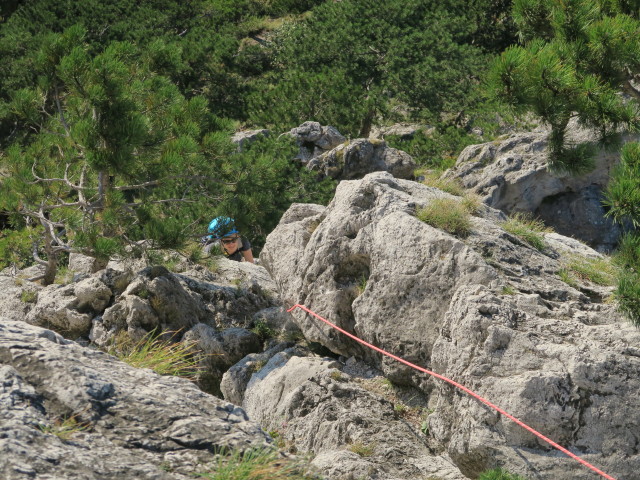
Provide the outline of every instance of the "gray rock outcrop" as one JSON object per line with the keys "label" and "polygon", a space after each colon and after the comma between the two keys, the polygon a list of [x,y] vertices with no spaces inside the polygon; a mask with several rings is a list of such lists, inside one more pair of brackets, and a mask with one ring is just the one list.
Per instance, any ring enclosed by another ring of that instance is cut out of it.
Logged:
{"label": "gray rock outcrop", "polygon": [[238,148],[238,151],[243,151],[247,145],[252,143],[257,140],[264,137],[268,137],[270,133],[268,129],[259,129],[255,130],[252,130],[236,132],[231,139],[232,143],[236,144]]}
{"label": "gray rock outcrop", "polygon": [[320,178],[328,177],[340,180],[345,180],[361,178],[369,173],[377,171],[387,171],[399,178],[411,178],[417,163],[407,153],[388,146],[385,141],[377,138],[366,139],[362,138],[349,141],[332,126],[322,126],[317,122],[305,122],[300,126],[287,133],[295,138],[300,150],[296,158],[307,166],[310,170],[318,172]]}
{"label": "gray rock outcrop", "polygon": [[412,177],[416,164],[410,155],[405,152],[388,146],[385,141],[373,139],[356,139],[346,144],[342,144],[328,152],[313,158],[306,164],[309,169],[320,172],[322,177],[330,177],[334,179],[347,180],[363,178],[368,172],[383,171],[389,172],[396,177],[406,179]]}
{"label": "gray rock outcrop", "polygon": [[[503,215],[487,206],[473,217],[471,231],[464,241],[416,219],[416,209],[447,193],[413,182],[397,179],[386,173],[374,173],[359,181],[341,181],[333,200],[326,208],[294,205],[267,239],[261,258],[276,281],[286,306],[301,303],[366,341],[468,386],[616,478],[633,478],[640,467],[640,448],[636,433],[640,422],[640,398],[632,393],[640,388],[640,333],[616,312],[609,299],[613,289],[579,277],[570,286],[559,275],[572,257],[591,258],[600,256],[596,251],[552,233],[541,252],[502,228]],[[419,388],[427,397],[433,411],[427,420],[430,444],[435,451],[447,453],[463,474],[474,479],[480,472],[498,466],[528,477],[547,479],[578,479],[586,474],[578,464],[543,445],[533,435],[451,387],[369,351],[297,309],[292,315],[308,339],[322,343],[337,354],[362,357],[395,382]],[[252,375],[243,403],[252,412],[251,389],[259,374]],[[322,407],[316,405],[303,410],[306,417]]]}
{"label": "gray rock outcrop", "polygon": [[[610,219],[604,216],[605,211],[602,205],[603,191],[608,183],[613,167],[619,160],[619,152],[596,148],[595,167],[590,173],[577,176],[573,174],[553,172],[547,168],[548,150],[548,129],[542,127],[530,132],[512,134],[500,140],[466,147],[458,157],[455,167],[445,173],[446,177],[459,179],[464,187],[480,195],[486,204],[510,214],[517,212],[529,212],[554,228],[558,233],[576,238],[599,250],[608,252],[613,250],[621,233],[621,228]],[[569,144],[595,144],[596,134],[578,127],[575,122],[571,122],[567,135]]]}
{"label": "gray rock outcrop", "polygon": [[[201,392],[189,381],[173,377],[162,377],[148,370],[133,368],[102,352],[82,347],[61,337],[53,332],[21,322],[0,319],[0,477],[7,480],[54,479],[186,479],[214,468],[215,454],[223,448],[245,449],[266,445],[269,439],[257,424],[249,420],[242,409]],[[75,424],[69,438],[62,436],[62,421],[72,418]]]}
{"label": "gray rock outcrop", "polygon": [[365,389],[347,374],[341,372],[341,365],[333,360],[317,357],[301,357],[285,351],[274,355],[263,369],[253,375],[246,389],[243,405],[249,415],[296,451],[313,452],[316,456],[312,462],[326,476],[334,480],[364,478],[372,480],[392,480],[426,478],[437,478],[445,480],[461,480],[465,478],[447,458],[434,454],[427,444],[426,438],[410,426],[396,411],[392,403]]}
{"label": "gray rock outcrop", "polygon": [[304,163],[334,148],[347,140],[335,127],[329,126],[323,126],[318,122],[308,121],[289,131],[288,134],[294,138],[299,148],[299,152],[296,159]]}

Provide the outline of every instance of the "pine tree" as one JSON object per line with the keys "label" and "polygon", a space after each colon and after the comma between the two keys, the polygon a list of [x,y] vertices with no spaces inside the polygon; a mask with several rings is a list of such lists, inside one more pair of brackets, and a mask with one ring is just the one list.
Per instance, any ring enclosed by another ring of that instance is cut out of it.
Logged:
{"label": "pine tree", "polygon": [[202,222],[213,204],[230,192],[220,177],[220,158],[231,151],[232,146],[216,133],[204,99],[197,97],[187,100],[169,80],[149,69],[149,55],[143,55],[131,43],[117,42],[108,45],[102,52],[92,55],[83,41],[85,30],[73,27],[62,33],[49,36],[41,49],[36,66],[38,77],[37,86],[16,91],[5,112],[18,127],[20,134],[8,149],[0,167],[5,176],[0,197],[0,210],[15,212],[27,218],[29,226],[37,226],[41,236],[35,250],[39,261],[46,266],[43,283],[53,282],[61,252],[79,251],[103,260],[136,247],[143,238],[151,248],[181,245],[195,221]]}
{"label": "pine tree", "polygon": [[637,100],[640,96],[631,81],[640,71],[640,44],[638,12],[624,2],[588,0],[515,0],[513,14],[524,46],[509,47],[495,62],[490,73],[490,84],[496,96],[518,110],[532,112],[551,127],[550,144],[551,155],[549,161],[552,168],[577,172],[588,170],[591,166],[583,145],[574,150],[566,145],[565,132],[570,119],[575,117],[584,126],[596,129],[605,144],[611,142],[621,126],[635,130],[640,125],[637,101],[625,102],[618,92],[625,90]]}

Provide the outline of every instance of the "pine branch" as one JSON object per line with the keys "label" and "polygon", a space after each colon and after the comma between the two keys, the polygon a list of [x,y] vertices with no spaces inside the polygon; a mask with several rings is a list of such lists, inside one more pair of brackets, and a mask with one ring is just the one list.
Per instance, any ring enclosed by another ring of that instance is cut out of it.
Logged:
{"label": "pine branch", "polygon": [[38,176],[35,171],[36,163],[35,161],[32,166],[32,174],[36,180],[31,184],[42,183],[47,183],[62,182],[71,189],[75,191],[79,191],[86,190],[86,187],[74,184],[69,180],[68,176],[68,172],[71,164],[67,163],[65,169],[64,178],[43,178]]}

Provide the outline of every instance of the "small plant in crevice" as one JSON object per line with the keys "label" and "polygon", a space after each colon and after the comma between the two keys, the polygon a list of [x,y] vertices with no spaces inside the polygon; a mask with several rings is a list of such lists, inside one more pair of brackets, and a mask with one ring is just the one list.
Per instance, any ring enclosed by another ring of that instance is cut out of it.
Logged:
{"label": "small plant in crevice", "polygon": [[357,296],[359,296],[363,294],[366,288],[368,279],[367,278],[363,273],[362,275],[358,280],[356,287]]}
{"label": "small plant in crevice", "polygon": [[510,285],[506,285],[502,287],[501,292],[504,295],[514,295],[517,293],[515,289]]}
{"label": "small plant in crevice", "polygon": [[171,340],[177,332],[164,332],[158,335],[154,329],[138,341],[134,341],[126,334],[116,339],[106,351],[122,361],[136,368],[148,368],[161,375],[177,376],[193,380],[197,377],[201,370],[197,353],[197,341],[185,341],[175,342]]}
{"label": "small plant in crevice", "polygon": [[259,319],[255,321],[253,328],[250,330],[257,335],[263,342],[268,339],[276,336],[276,332],[272,329],[264,319]]}
{"label": "small plant in crevice", "polygon": [[368,457],[372,456],[375,451],[376,445],[375,443],[371,443],[367,444],[361,441],[356,442],[352,443],[348,446],[348,450],[362,457]]}
{"label": "small plant in crevice", "polygon": [[502,468],[497,468],[481,473],[477,480],[527,480],[526,478],[519,475],[513,474],[501,469]]}
{"label": "small plant in crevice", "polygon": [[21,302],[26,303],[36,303],[38,296],[38,295],[37,291],[31,290],[23,290],[20,296],[20,298]]}
{"label": "small plant in crevice", "polygon": [[78,421],[76,414],[72,416],[56,419],[53,424],[45,425],[39,425],[38,427],[43,433],[55,435],[63,441],[68,441],[77,433],[87,430],[91,426],[87,423]]}
{"label": "small plant in crevice", "polygon": [[228,450],[220,453],[215,466],[209,471],[198,474],[198,476],[209,480],[315,480],[319,478],[312,470],[309,464],[301,460],[294,460],[282,457],[277,451],[269,448],[259,448],[243,452],[239,450]]}
{"label": "small plant in crevice", "polygon": [[506,231],[520,238],[539,251],[543,251],[547,248],[543,234],[554,231],[545,225],[541,220],[533,218],[530,215],[522,213],[516,213],[502,224],[502,228]]}
{"label": "small plant in crevice", "polygon": [[445,231],[457,237],[464,237],[468,236],[471,230],[471,217],[470,213],[464,205],[459,200],[451,198],[435,198],[427,206],[418,210],[416,214],[418,219],[434,227]]}

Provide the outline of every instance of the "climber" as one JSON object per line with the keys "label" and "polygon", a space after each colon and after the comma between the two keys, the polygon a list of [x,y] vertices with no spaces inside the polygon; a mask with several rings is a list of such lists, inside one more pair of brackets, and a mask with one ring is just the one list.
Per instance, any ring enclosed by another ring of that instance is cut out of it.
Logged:
{"label": "climber", "polygon": [[228,217],[216,217],[210,223],[208,229],[209,235],[205,239],[205,245],[203,249],[205,253],[209,253],[214,244],[219,241],[223,254],[231,260],[240,262],[245,261],[255,264],[250,243],[245,237],[240,236],[233,219]]}

